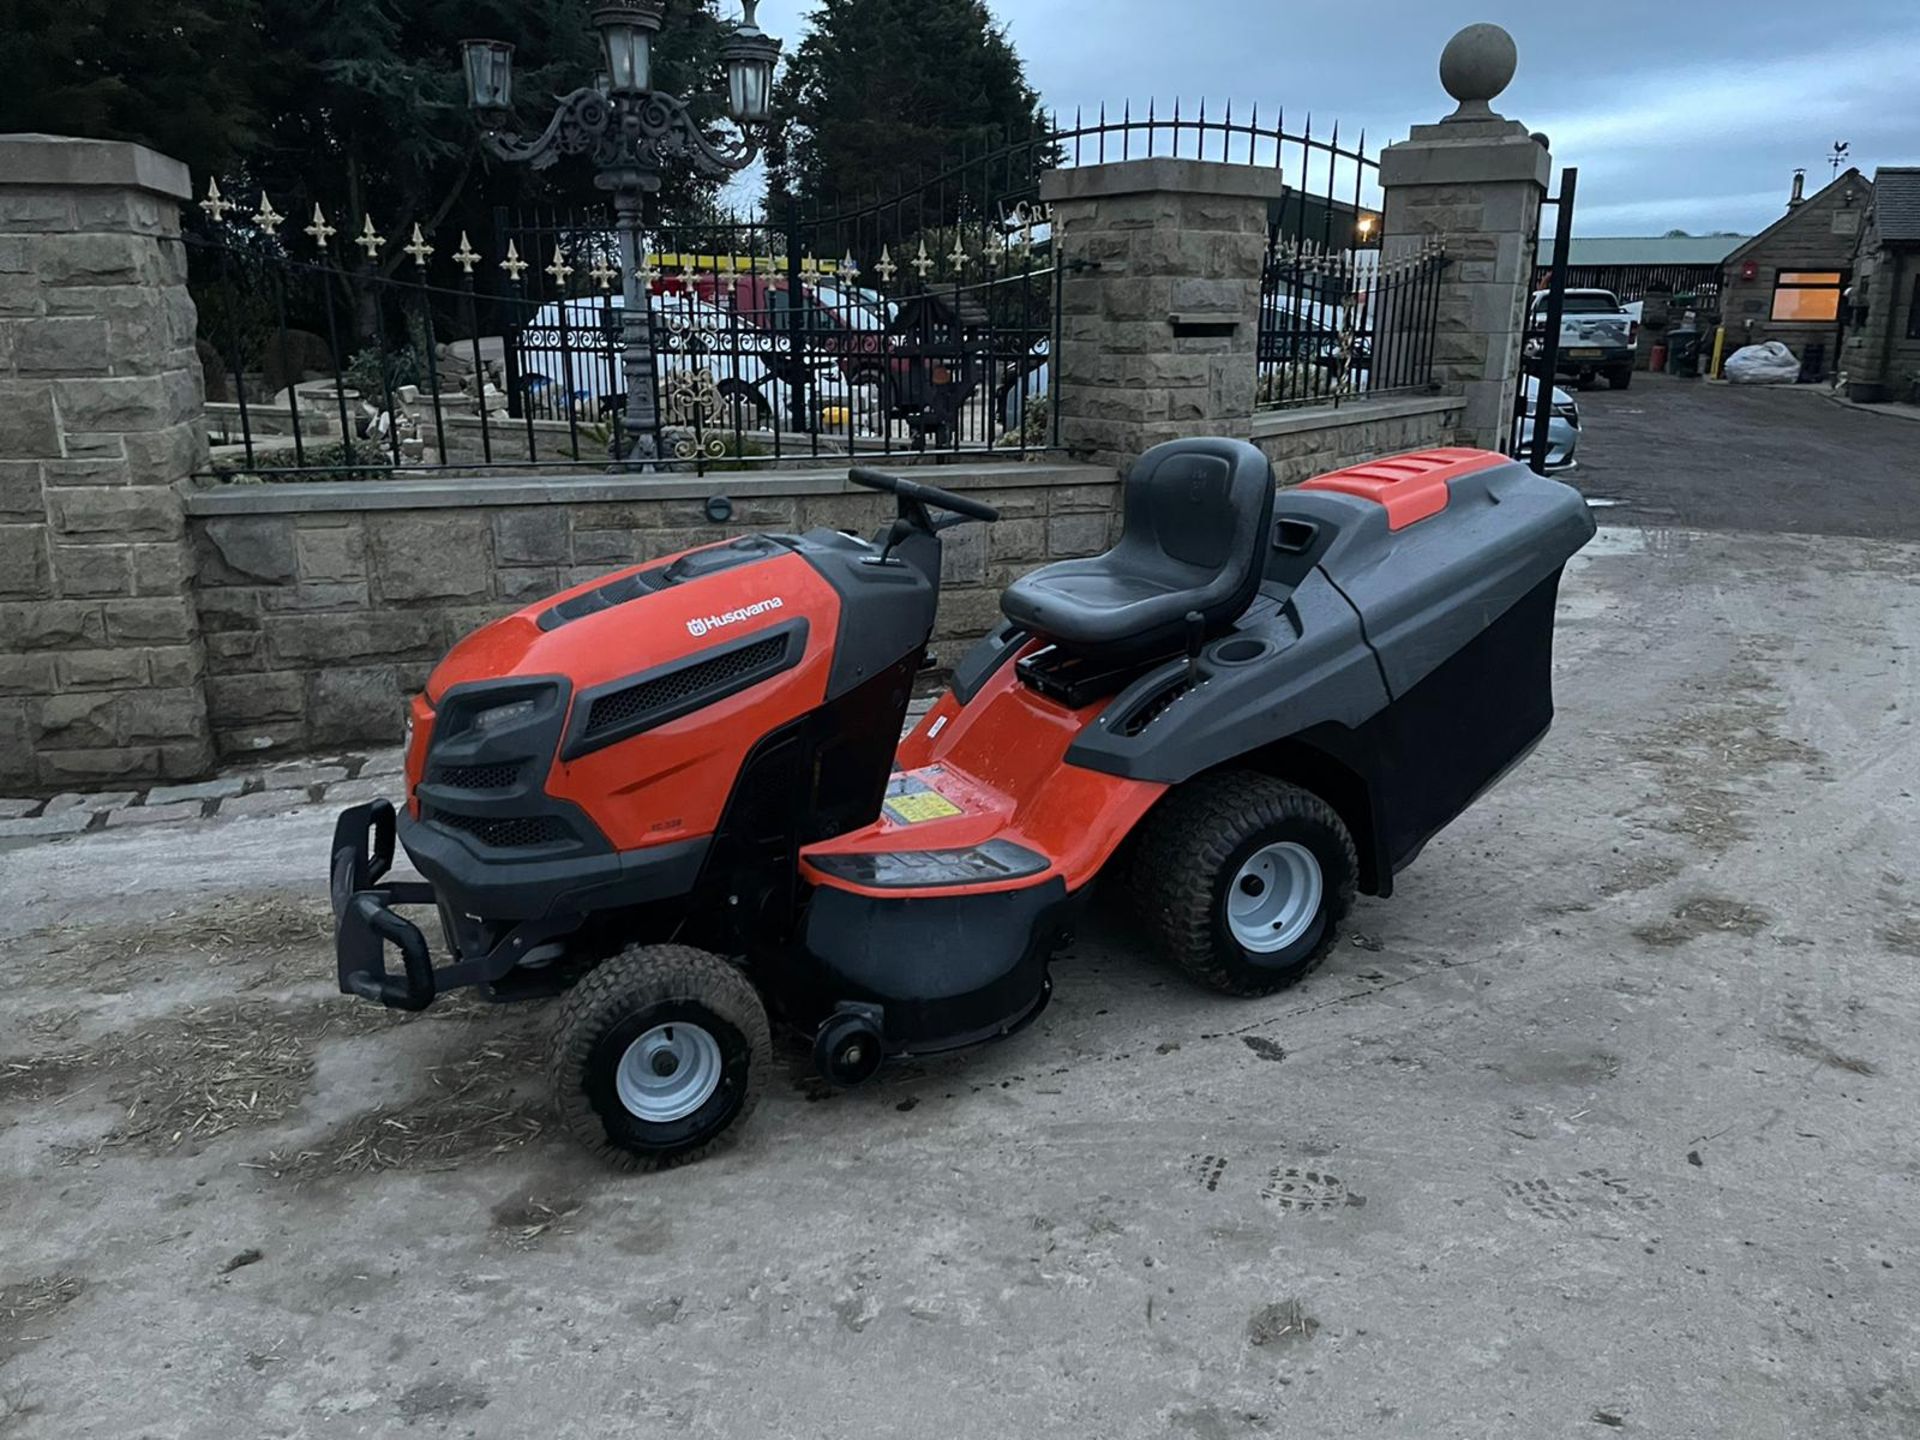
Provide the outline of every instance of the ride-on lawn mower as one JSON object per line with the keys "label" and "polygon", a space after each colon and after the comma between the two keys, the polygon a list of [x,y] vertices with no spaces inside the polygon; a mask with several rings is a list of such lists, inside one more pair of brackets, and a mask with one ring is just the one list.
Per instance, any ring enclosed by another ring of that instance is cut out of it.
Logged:
{"label": "ride-on lawn mower", "polygon": [[[977,499],[860,468],[851,480],[897,496],[898,518],[872,541],[828,530],[737,538],[581,585],[480,629],[452,649],[409,710],[405,812],[379,801],[339,817],[331,871],[341,990],[408,1011],[469,984],[500,1000],[565,991],[550,1057],[558,1110],[571,1133],[618,1166],[647,1169],[693,1159],[748,1114],[770,1067],[769,1010],[811,1037],[818,1070],[839,1085],[869,1080],[887,1057],[929,1054],[1011,1034],[1046,1005],[1049,959],[1099,874],[1119,866],[1154,946],[1200,982],[1238,996],[1290,986],[1324,959],[1357,890],[1387,896],[1397,871],[1540,738],[1551,720],[1550,649],[1558,576],[1595,527],[1579,494],[1492,453],[1449,448],[1370,462],[1277,494],[1267,458],[1245,442],[1200,438],[1161,445],[1139,458],[1124,486],[1124,533],[1108,554],[1045,565],[1007,588],[1003,625],[973,648],[911,736],[899,738],[934,625],[944,528],[998,517]],[[436,906],[452,961],[438,967],[405,906]],[[386,880],[398,835],[425,882]]]}

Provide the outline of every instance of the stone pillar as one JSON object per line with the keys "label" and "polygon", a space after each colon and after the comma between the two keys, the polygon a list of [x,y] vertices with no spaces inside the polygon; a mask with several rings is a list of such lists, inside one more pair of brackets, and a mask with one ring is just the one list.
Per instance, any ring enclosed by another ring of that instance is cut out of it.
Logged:
{"label": "stone pillar", "polygon": [[202,379],[194,351],[195,319],[179,232],[179,202],[189,197],[189,174],[182,164],[138,145],[35,135],[0,135],[0,785],[48,789],[195,776],[212,763],[180,482],[203,465]]}
{"label": "stone pillar", "polygon": [[1250,436],[1255,390],[1261,271],[1271,204],[1284,193],[1279,169],[1193,160],[1155,158],[1048,171],[1042,178],[1041,196],[1051,207],[1055,254],[1062,265],[1060,340],[1052,368],[1060,408],[1061,442],[1074,458],[1125,468],[1139,453],[1164,440],[1195,435]]}
{"label": "stone pillar", "polygon": [[1494,114],[1489,104],[1511,81],[1517,59],[1512,39],[1496,25],[1474,25],[1458,33],[1443,52],[1440,77],[1459,108],[1437,124],[1414,126],[1408,140],[1389,146],[1380,157],[1380,183],[1384,193],[1383,252],[1387,261],[1412,252],[1432,237],[1443,241],[1450,263],[1440,275],[1433,377],[1442,392],[1465,399],[1460,442],[1500,450],[1510,427],[1521,359],[1523,317],[1532,282],[1533,239],[1551,167],[1549,151],[1519,123]]}

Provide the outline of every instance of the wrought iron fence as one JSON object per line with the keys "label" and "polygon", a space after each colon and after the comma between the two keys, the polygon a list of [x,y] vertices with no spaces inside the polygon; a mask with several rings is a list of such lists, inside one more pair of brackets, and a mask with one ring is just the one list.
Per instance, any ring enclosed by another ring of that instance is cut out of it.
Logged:
{"label": "wrought iron fence", "polygon": [[[1023,453],[1052,443],[1053,415],[1045,393],[1058,282],[1044,216],[1025,194],[1014,197],[985,183],[984,167],[935,178],[905,195],[826,213],[790,207],[777,217],[706,216],[697,223],[659,226],[640,275],[648,301],[661,455],[700,467],[722,462],[750,465],[845,454]],[[599,265],[613,238],[590,216],[537,212],[498,216],[499,244],[515,253],[553,254],[553,263],[514,294],[503,333],[510,410],[549,419],[584,412],[607,417],[625,409],[618,320],[625,303]],[[583,296],[569,282],[583,270],[599,289]]]}
{"label": "wrought iron fence", "polygon": [[1390,260],[1378,250],[1330,251],[1297,240],[1271,247],[1263,279],[1256,390],[1256,408],[1338,405],[1348,399],[1427,389],[1431,379],[1440,276],[1448,262],[1444,251],[1431,242]]}
{"label": "wrought iron fence", "polygon": [[[1281,114],[1148,106],[1050,124],[968,154],[897,192],[655,225],[637,279],[648,304],[657,455],[676,468],[744,468],[849,455],[1026,454],[1058,442],[1052,369],[1063,264],[1038,184],[1047,168],[1166,156],[1278,167],[1289,182],[1271,214],[1258,355],[1262,404],[1290,404],[1423,384],[1430,356],[1433,254],[1383,268],[1365,261],[1379,224],[1366,146],[1288,130]],[[603,468],[625,424],[622,273],[611,218],[602,212],[499,211],[483,252],[462,232],[457,246],[409,224],[385,236],[367,216],[287,221],[264,196],[250,215],[211,187],[189,241],[217,473],[272,481],[466,471]]]}
{"label": "wrought iron fence", "polygon": [[501,403],[499,341],[488,338],[484,318],[493,304],[477,290],[472,272],[480,257],[462,240],[465,276],[458,288],[429,283],[424,237],[412,238],[421,259],[388,276],[371,263],[357,267],[329,253],[336,230],[318,216],[314,259],[298,258],[276,225],[186,235],[188,274],[201,315],[197,347],[205,380],[214,476],[250,480],[371,478],[392,473],[490,466],[572,466],[605,453],[572,438],[517,433]]}

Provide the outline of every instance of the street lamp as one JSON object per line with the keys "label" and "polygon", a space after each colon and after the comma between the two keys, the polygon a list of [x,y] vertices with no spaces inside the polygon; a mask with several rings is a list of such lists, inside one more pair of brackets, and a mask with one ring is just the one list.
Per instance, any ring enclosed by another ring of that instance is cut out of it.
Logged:
{"label": "street lamp", "polygon": [[640,277],[645,198],[660,191],[668,161],[683,157],[703,178],[726,179],[751,165],[761,151],[758,130],[769,118],[772,74],[782,46],[756,27],[757,0],[743,0],[744,21],[720,52],[727,72],[729,116],[743,131],[737,144],[713,140],[704,133],[683,100],[653,88],[653,41],[661,26],[666,0],[615,0],[595,8],[591,19],[601,38],[602,58],[599,82],[563,97],[543,134],[531,140],[505,130],[512,101],[512,46],[494,40],[466,40],[461,46],[469,100],[489,151],[502,160],[546,170],[567,155],[590,154],[598,187],[612,195],[621,244],[624,306],[622,319],[626,413],[611,442],[615,460],[654,460],[655,406],[648,292]]}

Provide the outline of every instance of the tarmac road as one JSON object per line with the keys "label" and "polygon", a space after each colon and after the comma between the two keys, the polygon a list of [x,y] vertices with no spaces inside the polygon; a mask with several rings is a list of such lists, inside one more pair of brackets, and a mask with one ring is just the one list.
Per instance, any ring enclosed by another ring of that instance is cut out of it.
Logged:
{"label": "tarmac road", "polygon": [[1816,386],[1736,386],[1641,373],[1625,393],[1600,387],[1576,393],[1584,423],[1574,480],[1587,493],[1621,502],[1603,521],[1920,541],[1920,422],[1834,403]]}

